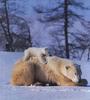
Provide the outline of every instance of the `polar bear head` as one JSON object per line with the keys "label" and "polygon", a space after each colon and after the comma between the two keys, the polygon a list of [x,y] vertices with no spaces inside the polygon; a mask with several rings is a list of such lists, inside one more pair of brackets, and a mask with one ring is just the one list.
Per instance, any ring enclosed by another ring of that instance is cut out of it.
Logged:
{"label": "polar bear head", "polygon": [[81,75],[80,69],[76,69],[78,68],[69,60],[65,59],[64,60],[61,66],[62,66],[61,69],[61,73],[69,79],[76,83],[79,82],[80,78],[80,73]]}
{"label": "polar bear head", "polygon": [[55,56],[51,56],[47,57],[47,59],[48,63],[47,63],[50,69],[54,71],[53,72],[57,75],[61,77],[62,75],[69,79],[69,80],[73,80],[72,81],[77,83],[79,81],[81,74],[80,69],[77,69],[77,68],[72,61],[68,59],[62,58]]}

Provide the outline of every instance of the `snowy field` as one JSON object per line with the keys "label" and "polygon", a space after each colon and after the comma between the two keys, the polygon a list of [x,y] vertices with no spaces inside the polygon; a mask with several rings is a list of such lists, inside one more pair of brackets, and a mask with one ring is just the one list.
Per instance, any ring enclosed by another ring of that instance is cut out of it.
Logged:
{"label": "snowy field", "polygon": [[90,100],[90,86],[89,88],[90,84],[90,62],[87,62],[83,60],[82,62],[78,61],[75,61],[79,64],[81,64],[82,75],[83,73],[82,78],[88,79],[87,80],[88,82],[88,86],[86,87],[69,87],[53,86],[44,86],[46,87],[39,86],[35,87],[37,86],[13,86],[9,84],[9,82],[11,77],[11,73],[13,66],[13,65],[16,61],[18,59],[22,57],[23,55],[23,53],[14,53],[0,52],[0,100]]}

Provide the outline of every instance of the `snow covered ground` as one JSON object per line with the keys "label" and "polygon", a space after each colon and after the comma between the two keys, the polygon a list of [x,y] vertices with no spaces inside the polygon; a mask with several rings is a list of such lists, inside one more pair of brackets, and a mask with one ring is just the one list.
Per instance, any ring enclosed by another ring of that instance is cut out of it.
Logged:
{"label": "snow covered ground", "polygon": [[90,62],[82,61],[83,62],[77,61],[78,64],[81,64],[82,74],[83,74],[82,77],[83,78],[87,79],[88,83],[88,86],[86,87],[69,87],[53,86],[46,86],[44,87],[40,86],[34,87],[36,86],[11,86],[9,83],[11,77],[11,73],[13,66],[13,65],[16,61],[18,59],[22,57],[23,55],[23,53],[20,53],[0,52],[0,100],[90,100],[90,86],[89,88],[90,82]]}

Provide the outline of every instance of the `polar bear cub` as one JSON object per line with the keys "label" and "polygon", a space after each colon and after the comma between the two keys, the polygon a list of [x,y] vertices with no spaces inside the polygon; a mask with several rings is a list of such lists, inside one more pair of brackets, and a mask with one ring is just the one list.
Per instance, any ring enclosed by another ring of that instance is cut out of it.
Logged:
{"label": "polar bear cub", "polygon": [[47,62],[45,58],[47,58],[44,56],[49,56],[48,49],[49,48],[39,48],[35,47],[31,47],[27,49],[24,51],[24,59],[23,57],[24,61],[30,60],[30,58],[35,57],[37,57],[39,59],[40,63],[44,64],[48,63]]}

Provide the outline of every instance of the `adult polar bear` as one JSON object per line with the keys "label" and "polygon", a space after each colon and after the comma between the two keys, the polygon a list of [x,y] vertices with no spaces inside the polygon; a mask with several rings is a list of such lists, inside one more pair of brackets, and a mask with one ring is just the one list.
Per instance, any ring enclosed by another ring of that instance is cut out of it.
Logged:
{"label": "adult polar bear", "polygon": [[[48,65],[49,66],[52,71],[53,69],[53,71],[56,75],[58,78],[58,83],[56,84],[60,85],[68,84],[63,82],[67,81],[65,80],[67,79],[63,79],[66,78],[72,81],[71,83],[74,83],[72,82],[77,83],[78,83],[80,78],[79,75],[81,73],[78,73],[77,67],[74,65],[72,61],[67,59],[54,56],[50,57],[47,57]],[[64,80],[61,80],[62,79]]]}
{"label": "adult polar bear", "polygon": [[54,56],[50,56],[52,57],[47,57],[47,64],[46,64],[42,66],[42,64],[38,63],[40,64],[36,63],[36,70],[35,68],[36,72],[35,70],[36,78],[35,76],[36,80],[37,81],[43,83],[54,83],[60,86],[60,85],[63,86],[74,86],[78,85],[79,79],[79,74],[77,69],[71,61],[67,59],[61,58]]}
{"label": "adult polar bear", "polygon": [[43,64],[39,61],[38,57],[35,57],[34,55],[33,59],[29,60],[29,57],[28,59],[20,60],[15,64],[15,67],[12,74],[11,84],[16,85],[29,85],[33,84],[37,82],[46,83],[56,83],[58,85],[69,86],[73,86],[78,85],[79,78],[79,74],[76,67],[74,65],[71,61],[66,59],[57,57],[55,56],[47,57],[46,55],[45,60],[46,61],[48,62],[44,64]]}

